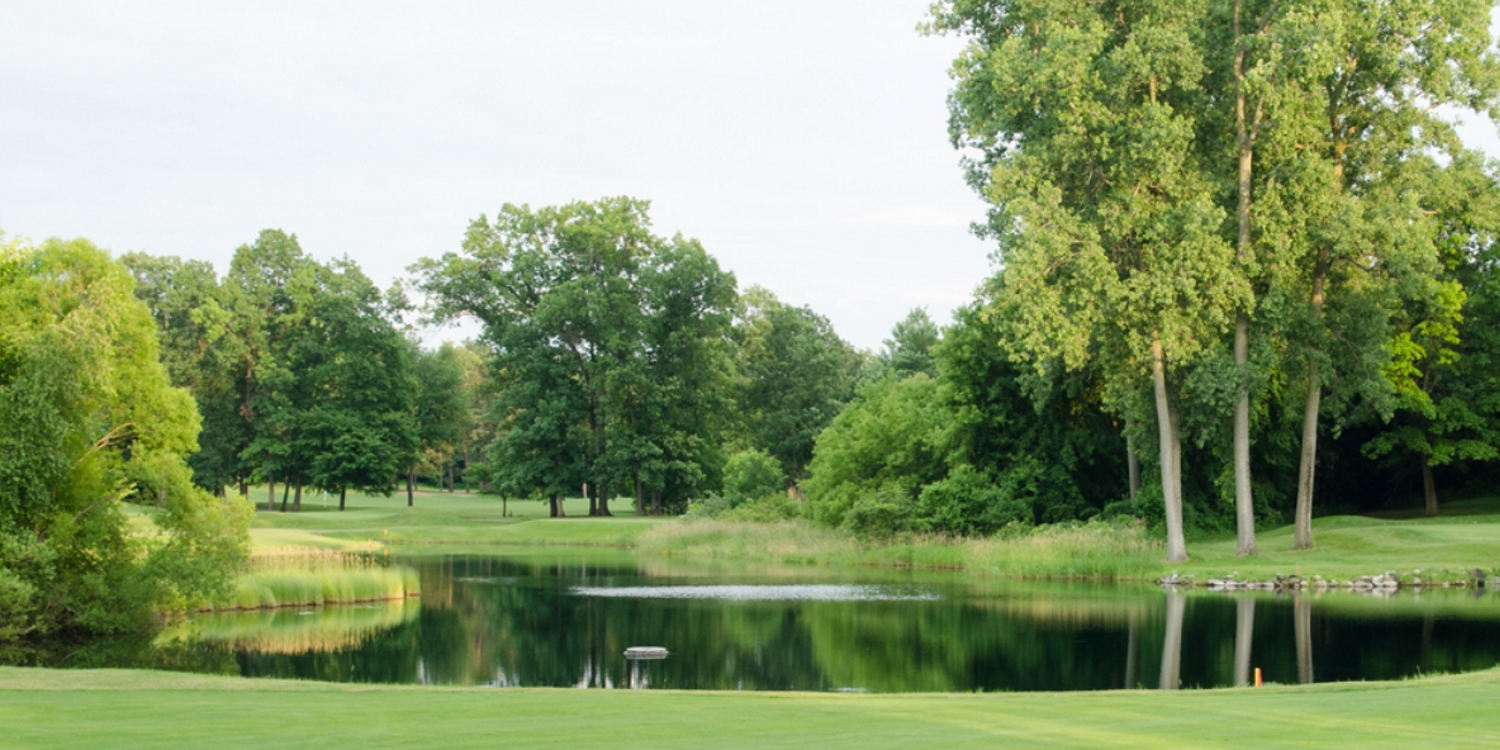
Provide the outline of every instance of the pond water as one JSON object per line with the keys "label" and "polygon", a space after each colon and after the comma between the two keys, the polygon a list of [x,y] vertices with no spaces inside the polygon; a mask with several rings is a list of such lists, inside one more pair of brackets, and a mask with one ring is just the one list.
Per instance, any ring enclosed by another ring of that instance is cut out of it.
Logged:
{"label": "pond water", "polygon": [[[1369,680],[1489,668],[1500,663],[1500,594],[1475,589],[1400,594],[1386,598],[1343,593],[1278,597],[1268,594],[1169,593],[1150,586],[1065,585],[983,580],[950,574],[885,571],[833,573],[816,569],[764,570],[698,567],[614,557],[545,557],[462,556],[407,561],[422,573],[421,598],[378,606],[218,615],[196,618],[163,632],[154,645],[159,666],[350,682],[556,687],[853,691],[1000,691],[1229,686],[1247,681],[1258,667],[1267,682]],[[660,660],[626,660],[624,650],[639,646],[663,646],[670,654]]]}

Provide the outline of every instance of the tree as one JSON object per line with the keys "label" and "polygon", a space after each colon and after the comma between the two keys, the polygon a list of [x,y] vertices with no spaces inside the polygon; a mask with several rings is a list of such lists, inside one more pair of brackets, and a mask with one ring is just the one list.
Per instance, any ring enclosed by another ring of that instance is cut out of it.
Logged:
{"label": "tree", "polygon": [[[135,298],[131,274],[86,240],[49,240],[36,247],[13,242],[0,245],[0,635],[59,630],[101,633],[149,628],[152,612],[196,606],[226,591],[247,551],[246,515],[240,502],[219,500],[192,486],[185,459],[196,447],[198,420],[190,394],[171,385],[159,357],[156,326],[147,307]],[[120,503],[142,504],[164,533],[151,546],[130,531]]]}
{"label": "tree", "polygon": [[734,454],[725,462],[723,481],[724,497],[732,507],[784,491],[786,479],[781,470],[780,463],[763,451],[752,448]]}
{"label": "tree", "polygon": [[837,336],[828,320],[806,307],[793,307],[780,302],[770,291],[754,286],[743,294],[745,307],[734,333],[739,346],[738,367],[743,384],[739,407],[755,445],[778,459],[794,488],[805,476],[812,456],[815,437],[828,426],[852,396],[860,358],[853,348]]}
{"label": "tree", "polygon": [[[1427,164],[1437,152],[1453,159],[1464,151],[1444,110],[1461,108],[1493,116],[1500,87],[1500,71],[1489,33],[1489,4],[1467,0],[1433,0],[1414,4],[1344,2],[1321,8],[1296,75],[1302,95],[1300,106],[1277,113],[1307,154],[1301,171],[1288,170],[1286,190],[1295,191],[1304,207],[1305,251],[1291,257],[1306,304],[1302,341],[1306,362],[1306,391],[1295,525],[1295,550],[1312,548],[1311,517],[1319,422],[1325,388],[1383,383],[1379,358],[1355,356],[1354,365],[1341,368],[1333,348],[1350,330],[1369,331],[1372,316],[1379,325],[1386,321],[1379,308],[1390,309],[1388,289],[1416,284],[1436,271],[1437,257],[1430,218],[1421,201],[1433,189]],[[1336,303],[1359,309],[1357,314],[1338,319]],[[1360,305],[1361,296],[1375,297],[1375,303]]]}
{"label": "tree", "polygon": [[608,498],[633,484],[638,504],[649,484],[656,506],[662,492],[684,498],[718,470],[716,433],[728,407],[722,392],[729,382],[726,331],[735,297],[733,276],[723,273],[695,241],[677,237],[669,240],[650,234],[647,201],[612,198],[539,209],[507,204],[492,220],[483,216],[472,223],[462,251],[415,265],[438,321],[473,315],[485,326],[484,340],[493,350],[496,438],[488,455],[492,473],[501,492],[549,498],[556,515],[562,495],[583,484],[593,513],[609,515]]}
{"label": "tree", "polygon": [[898,379],[920,372],[932,377],[938,376],[933,350],[941,338],[940,328],[931,319],[924,308],[913,308],[906,317],[895,325],[890,338],[884,341],[884,351],[877,357],[882,373],[889,373]]}
{"label": "tree", "polygon": [[1467,462],[1489,462],[1500,458],[1500,390],[1492,383],[1500,341],[1494,333],[1499,312],[1495,264],[1496,231],[1500,228],[1500,205],[1496,201],[1496,181],[1473,155],[1462,155],[1433,176],[1426,208],[1436,214],[1437,245],[1443,261],[1442,273],[1424,279],[1419,296],[1398,312],[1397,332],[1390,344],[1392,359],[1385,369],[1397,395],[1395,422],[1364,445],[1366,455],[1413,461],[1419,465],[1427,516],[1436,516],[1439,508],[1433,468]]}
{"label": "tree", "polygon": [[292,311],[300,320],[285,329],[286,340],[279,342],[285,371],[285,397],[278,413],[296,424],[294,442],[286,449],[298,480],[339,495],[339,510],[344,510],[348,488],[388,496],[393,480],[409,467],[419,443],[417,395],[422,372],[414,372],[411,347],[392,323],[381,292],[347,259],[328,266],[309,264],[312,284],[295,286]]}
{"label": "tree", "polygon": [[1013,350],[1044,372],[1055,365],[1074,371],[1096,361],[1107,374],[1115,410],[1146,381],[1154,391],[1169,560],[1187,559],[1183,531],[1177,377],[1217,341],[1247,302],[1249,286],[1235,267],[1233,246],[1219,233],[1227,215],[1214,201],[1214,181],[1196,152],[1206,95],[1202,87],[1205,7],[1202,3],[1150,2],[1129,7],[1089,6],[1038,0],[1034,2],[957,2],[935,5],[932,30],[963,33],[974,39],[955,64],[951,128],[955,145],[975,148],[982,156],[971,162],[970,181],[993,205],[987,231],[999,240],[1005,293],[997,302],[1015,320]]}
{"label": "tree", "polygon": [[460,447],[469,428],[468,404],[464,387],[464,372],[456,350],[451,344],[444,343],[436,352],[415,351],[414,403],[416,436],[419,448],[415,454],[417,461],[408,466],[407,481],[408,505],[413,503],[413,481],[420,465],[441,473],[445,467],[450,467],[455,453]]}

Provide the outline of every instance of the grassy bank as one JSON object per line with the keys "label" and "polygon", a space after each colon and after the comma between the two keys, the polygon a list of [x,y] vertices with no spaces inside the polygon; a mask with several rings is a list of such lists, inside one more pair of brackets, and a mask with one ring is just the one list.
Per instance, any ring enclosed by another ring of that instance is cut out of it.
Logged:
{"label": "grassy bank", "polygon": [[1500,671],[1390,683],[1354,683],[1219,691],[948,695],[868,695],[510,689],[360,686],[130,671],[54,671],[0,667],[0,744],[16,747],[309,747],[353,746],[374,748],[535,746],[698,748],[708,747],[825,748],[991,747],[1012,745],[1085,748],[1238,747],[1493,747],[1500,739],[1492,708],[1500,698]]}
{"label": "grassy bank", "polygon": [[664,518],[637,518],[621,500],[613,503],[614,518],[588,518],[586,501],[576,498],[566,501],[567,518],[548,519],[546,506],[537,501],[501,501],[498,497],[429,491],[417,493],[414,507],[407,507],[405,493],[386,497],[349,493],[344,511],[338,511],[336,496],[326,508],[318,497],[305,496],[301,513],[264,511],[264,493],[253,488],[249,497],[262,503],[252,522],[252,539],[273,535],[300,534],[320,537],[332,544],[401,545],[525,545],[630,546],[637,535]]}
{"label": "grassy bank", "polygon": [[861,542],[849,533],[793,521],[774,524],[731,523],[703,520],[659,525],[642,533],[636,548],[645,554],[693,559],[738,559],[774,564],[833,565],[888,565],[955,569],[986,575],[1046,578],[1085,578],[1095,580],[1151,580],[1175,571],[1201,580],[1233,573],[1252,579],[1268,579],[1280,574],[1345,579],[1393,570],[1408,575],[1418,570],[1425,581],[1466,580],[1468,568],[1493,571],[1500,562],[1500,514],[1480,513],[1404,520],[1343,516],[1315,519],[1316,550],[1292,552],[1292,527],[1261,531],[1258,536],[1259,556],[1236,558],[1234,538],[1191,540],[1188,563],[1165,564],[1162,545],[1137,525],[1088,524],[1072,527],[1039,528],[1034,532],[974,540],[921,536],[884,542]]}
{"label": "grassy bank", "polygon": [[657,525],[637,538],[637,551],[647,555],[711,559],[728,559],[776,564],[846,565],[916,567],[960,570],[992,575],[1103,580],[1134,579],[1153,574],[1159,568],[1160,547],[1139,524],[1093,524],[1039,529],[1032,533],[1001,535],[986,539],[964,539],[936,536],[921,536],[885,542],[862,542],[849,533],[794,521],[766,524],[727,522],[712,520],[688,520],[677,523]]}
{"label": "grassy bank", "polygon": [[233,593],[228,599],[213,603],[214,610],[251,610],[361,603],[395,600],[418,595],[420,584],[416,571],[404,566],[388,566],[372,555],[309,547],[258,547],[251,558],[248,571],[240,575]]}

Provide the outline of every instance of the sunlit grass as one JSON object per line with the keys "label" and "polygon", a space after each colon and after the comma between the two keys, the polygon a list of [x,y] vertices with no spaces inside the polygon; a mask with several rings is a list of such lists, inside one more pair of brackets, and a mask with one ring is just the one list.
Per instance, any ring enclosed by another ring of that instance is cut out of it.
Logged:
{"label": "sunlit grass", "polygon": [[251,558],[247,570],[238,577],[234,591],[228,598],[214,603],[214,610],[267,609],[385,601],[415,596],[420,593],[420,580],[415,570],[404,566],[386,566],[386,557],[308,547],[259,548]]}
{"label": "sunlit grass", "polygon": [[696,750],[706,747],[940,748],[1050,747],[1063,748],[1264,747],[1397,748],[1498,746],[1500,734],[1492,709],[1500,700],[1500,671],[1374,683],[1347,683],[1218,690],[913,695],[631,690],[513,689],[356,685],[121,670],[49,670],[0,667],[0,744],[19,747],[488,747],[650,748]]}

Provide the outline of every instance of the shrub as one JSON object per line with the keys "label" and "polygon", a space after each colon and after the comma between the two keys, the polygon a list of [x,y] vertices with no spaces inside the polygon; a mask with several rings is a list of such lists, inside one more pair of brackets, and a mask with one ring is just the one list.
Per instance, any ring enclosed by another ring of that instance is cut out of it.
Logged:
{"label": "shrub", "polygon": [[726,521],[745,521],[766,523],[790,520],[801,516],[801,504],[778,491],[745,502],[721,514],[719,518]]}
{"label": "shrub", "polygon": [[737,507],[743,503],[781,492],[786,488],[786,478],[778,461],[764,451],[757,449],[750,449],[731,455],[723,467],[723,495],[731,507]]}
{"label": "shrub", "polygon": [[887,486],[869,495],[857,499],[844,515],[841,526],[863,539],[887,537],[909,528],[912,514],[912,502],[897,487]]}
{"label": "shrub", "polygon": [[924,531],[938,531],[964,535],[987,535],[1008,524],[1017,522],[1029,524],[1031,520],[1031,509],[1027,503],[993,483],[988,477],[968,465],[960,465],[951,471],[947,477],[924,487],[918,502],[916,526]]}

